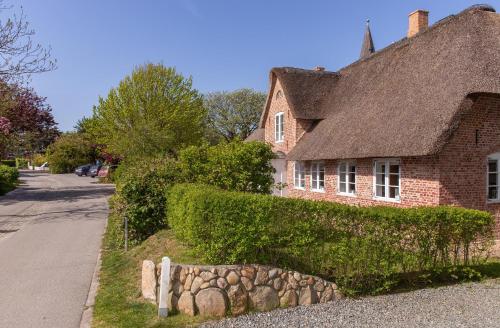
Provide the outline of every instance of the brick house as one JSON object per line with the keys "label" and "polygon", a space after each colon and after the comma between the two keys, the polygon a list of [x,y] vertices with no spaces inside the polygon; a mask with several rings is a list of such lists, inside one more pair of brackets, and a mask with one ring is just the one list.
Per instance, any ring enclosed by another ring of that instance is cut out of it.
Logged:
{"label": "brick house", "polygon": [[275,190],[276,194],[311,199],[361,205],[419,206],[448,204],[490,211],[496,215],[496,239],[500,239],[500,116],[500,15],[490,6],[478,5],[441,20],[428,27],[428,13],[420,9],[409,15],[409,27],[407,37],[379,51],[375,51],[370,31],[367,25],[360,59],[334,73],[320,67],[310,70],[285,67],[272,69],[270,73],[270,89],[259,127],[247,140],[263,140],[271,144],[277,156],[273,164],[276,169],[275,180],[288,186],[283,190]]}

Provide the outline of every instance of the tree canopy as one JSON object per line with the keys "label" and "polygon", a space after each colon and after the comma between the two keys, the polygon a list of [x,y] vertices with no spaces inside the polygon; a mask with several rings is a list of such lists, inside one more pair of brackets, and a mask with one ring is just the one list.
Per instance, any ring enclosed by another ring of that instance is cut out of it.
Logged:
{"label": "tree canopy", "polygon": [[118,87],[112,89],[106,98],[100,98],[98,105],[94,107],[92,119],[82,122],[81,127],[96,137],[98,143],[105,144],[110,152],[127,158],[134,157],[152,156],[160,154],[167,155],[175,154],[186,146],[197,144],[202,140],[206,115],[201,95],[193,88],[191,78],[186,78],[176,72],[174,68],[166,67],[161,64],[146,64],[135,69],[130,76],[125,77],[120,83]]}
{"label": "tree canopy", "polygon": [[208,138],[213,144],[221,140],[230,141],[236,138],[243,140],[251,134],[258,126],[261,112],[266,100],[266,94],[251,89],[241,89],[231,92],[215,92],[207,94],[204,98],[204,104],[208,112]]}

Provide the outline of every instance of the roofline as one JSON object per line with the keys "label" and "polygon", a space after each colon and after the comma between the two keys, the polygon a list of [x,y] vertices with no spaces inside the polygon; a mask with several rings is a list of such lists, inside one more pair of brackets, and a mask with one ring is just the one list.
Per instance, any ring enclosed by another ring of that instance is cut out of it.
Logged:
{"label": "roofline", "polygon": [[345,70],[351,67],[371,59],[383,53],[396,47],[403,46],[409,43],[415,39],[435,29],[440,27],[449,21],[455,19],[471,12],[480,11],[491,12],[496,13],[496,10],[492,6],[485,4],[476,4],[478,5],[473,5],[456,14],[449,15],[439,20],[430,26],[426,29],[418,33],[414,36],[410,38],[406,37],[394,42],[387,46],[373,53],[366,57],[357,60],[339,69],[337,72],[341,74]]}

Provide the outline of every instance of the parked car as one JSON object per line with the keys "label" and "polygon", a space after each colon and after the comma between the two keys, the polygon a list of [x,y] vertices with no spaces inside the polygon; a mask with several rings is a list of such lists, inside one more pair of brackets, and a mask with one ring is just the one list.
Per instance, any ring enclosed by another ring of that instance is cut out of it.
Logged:
{"label": "parked car", "polygon": [[98,174],[102,166],[103,165],[92,165],[89,170],[89,174],[91,178],[98,176]]}
{"label": "parked car", "polygon": [[77,176],[83,176],[83,175],[87,176],[92,165],[90,164],[85,164],[87,165],[82,165],[76,168],[74,172]]}

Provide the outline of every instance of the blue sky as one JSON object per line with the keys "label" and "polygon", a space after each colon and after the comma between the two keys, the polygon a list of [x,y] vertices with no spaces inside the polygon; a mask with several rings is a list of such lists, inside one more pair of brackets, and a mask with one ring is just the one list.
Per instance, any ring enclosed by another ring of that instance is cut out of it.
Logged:
{"label": "blue sky", "polygon": [[[407,14],[416,9],[430,10],[430,23],[460,11],[477,2],[464,0],[424,1],[393,1],[263,0],[232,1],[228,0],[147,0],[138,1],[124,0],[79,1],[55,0],[35,0],[11,1],[16,13],[22,7],[36,33],[35,41],[52,47],[53,56],[59,61],[56,71],[33,76],[32,84],[39,94],[47,97],[62,131],[71,130],[78,118],[91,115],[92,106],[136,66],[147,62],[160,63],[174,67],[185,76],[192,76],[195,87],[202,92],[229,90],[248,87],[264,91],[268,88],[268,71],[275,66],[292,66],[304,68],[324,66],[329,70],[336,70],[358,59],[366,20],[369,19],[376,49],[380,49],[404,37],[407,30]],[[500,0],[488,2],[500,11]]]}

